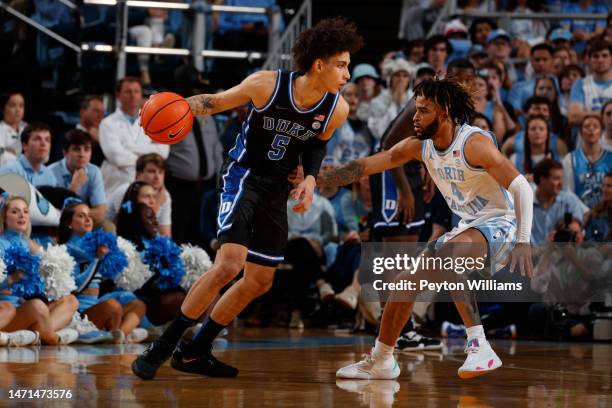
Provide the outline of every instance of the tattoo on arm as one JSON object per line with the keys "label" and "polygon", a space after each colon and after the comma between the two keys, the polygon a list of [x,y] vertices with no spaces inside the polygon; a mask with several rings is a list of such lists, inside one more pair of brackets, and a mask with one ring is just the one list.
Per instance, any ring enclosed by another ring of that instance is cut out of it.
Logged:
{"label": "tattoo on arm", "polygon": [[194,115],[200,116],[205,115],[210,115],[215,107],[214,104],[212,95],[204,94],[196,95],[186,99],[187,100],[192,110]]}
{"label": "tattoo on arm", "polygon": [[317,178],[317,185],[320,187],[334,187],[347,185],[361,178],[364,172],[364,166],[356,161],[352,161],[345,165],[335,169],[321,173]]}

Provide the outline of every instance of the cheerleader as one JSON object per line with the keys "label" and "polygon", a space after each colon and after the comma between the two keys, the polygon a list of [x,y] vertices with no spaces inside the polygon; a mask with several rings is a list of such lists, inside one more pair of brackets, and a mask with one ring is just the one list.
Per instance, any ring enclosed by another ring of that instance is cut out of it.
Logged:
{"label": "cheerleader", "polygon": [[0,301],[9,301],[16,309],[15,314],[2,330],[6,332],[13,332],[19,330],[29,330],[37,333],[31,343],[36,343],[39,337],[44,344],[54,345],[61,344],[70,344],[78,338],[78,331],[66,327],[71,321],[74,313],[78,308],[78,302],[75,296],[71,295],[64,296],[50,303],[44,294],[44,283],[39,273],[40,257],[43,248],[28,238],[31,228],[28,207],[28,203],[21,197],[5,197],[0,213],[0,253],[4,260],[8,277],[5,285],[0,292]]}
{"label": "cheerleader", "polygon": [[145,303],[138,299],[131,291],[116,291],[100,296],[100,283],[104,280],[113,280],[127,265],[127,259],[124,253],[119,250],[115,234],[99,230],[92,232],[93,224],[90,214],[90,207],[79,199],[69,198],[65,202],[60,221],[58,242],[66,245],[69,253],[76,261],[75,278],[80,306],[78,311],[84,314],[100,329],[109,330],[115,343],[138,343],[144,341],[148,336],[148,332],[144,329],[138,327],[146,311]]}

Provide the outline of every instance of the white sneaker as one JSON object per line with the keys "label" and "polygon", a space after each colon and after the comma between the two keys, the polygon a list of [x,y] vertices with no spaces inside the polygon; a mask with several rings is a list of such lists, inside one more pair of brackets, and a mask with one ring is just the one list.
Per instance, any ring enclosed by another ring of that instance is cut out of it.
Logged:
{"label": "white sneaker", "polygon": [[9,339],[8,334],[4,332],[0,332],[0,347],[7,346],[9,341]]}
{"label": "white sneaker", "polygon": [[79,336],[76,342],[86,344],[92,344],[108,342],[112,341],[112,334],[107,331],[100,330],[93,322],[89,321],[87,315],[81,317],[77,311],[68,327],[77,330]]}
{"label": "white sneaker", "polygon": [[289,328],[292,329],[303,330],[304,328],[304,324],[301,318],[301,314],[300,311],[294,310],[291,315],[290,323],[289,324]]}
{"label": "white sneaker", "polygon": [[358,294],[355,290],[350,287],[348,287],[339,294],[335,295],[335,301],[342,306],[346,308],[351,310],[355,310],[357,306],[358,300]]}
{"label": "white sneaker", "polygon": [[340,378],[362,379],[371,380],[377,379],[390,380],[397,378],[400,374],[400,369],[394,357],[392,356],[386,359],[375,359],[371,354],[363,354],[364,359],[358,362],[341,368],[337,371],[336,376]]}
{"label": "white sneaker", "polygon": [[28,330],[18,330],[18,331],[7,333],[8,337],[8,346],[18,347],[23,346],[27,346],[35,344],[39,341],[39,336],[37,332]]}
{"label": "white sneaker", "polygon": [[78,339],[79,335],[78,331],[74,329],[70,328],[65,328],[56,332],[59,338],[59,343],[57,344],[64,345],[70,344],[72,343]]}
{"label": "white sneaker", "polygon": [[129,343],[140,343],[147,339],[149,335],[148,331],[146,329],[142,328],[134,328],[126,337],[126,342]]}
{"label": "white sneaker", "polygon": [[321,301],[325,302],[333,300],[335,293],[333,289],[329,283],[325,282],[322,286],[319,287],[319,294]]}
{"label": "white sneaker", "polygon": [[502,366],[502,361],[495,353],[486,339],[482,338],[469,339],[465,351],[467,357],[463,365],[458,370],[458,374],[460,378],[467,379],[486,374]]}

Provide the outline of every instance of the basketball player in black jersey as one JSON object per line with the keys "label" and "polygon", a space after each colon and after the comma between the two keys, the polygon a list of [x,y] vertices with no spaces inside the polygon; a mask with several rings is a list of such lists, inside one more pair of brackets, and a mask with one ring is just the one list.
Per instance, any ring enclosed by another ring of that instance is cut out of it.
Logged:
{"label": "basketball player in black jersey", "polygon": [[[153,379],[158,368],[173,354],[171,365],[177,370],[210,376],[235,377],[239,370],[215,359],[211,352],[213,340],[252,300],[267,292],[271,287],[276,266],[283,258],[288,236],[287,216],[288,176],[297,166],[301,158],[305,178],[290,194],[299,201],[292,209],[298,212],[306,211],[310,207],[320,165],[325,154],[325,144],[348,115],[348,105],[340,95],[340,90],[350,78],[349,72],[350,54],[361,48],[363,40],[357,33],[355,25],[342,18],[324,19],[314,27],[301,33],[292,51],[297,72],[261,71],[251,75],[236,87],[214,95],[198,95],[187,99],[195,115],[210,115],[249,103],[250,111],[223,168],[219,184],[219,209],[217,223],[218,238],[221,243],[213,267],[192,286],[181,308],[181,314],[149,348],[132,363],[132,371],[142,379]],[[234,279],[244,268],[244,276],[219,299],[206,322],[190,343],[182,342],[175,348],[181,336],[207,309],[220,290]]]}

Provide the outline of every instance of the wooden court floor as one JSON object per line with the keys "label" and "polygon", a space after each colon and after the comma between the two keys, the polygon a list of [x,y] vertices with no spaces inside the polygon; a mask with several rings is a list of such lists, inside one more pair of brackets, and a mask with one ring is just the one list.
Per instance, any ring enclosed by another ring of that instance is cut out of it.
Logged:
{"label": "wooden court floor", "polygon": [[[144,382],[131,375],[130,365],[136,354],[144,350],[144,345],[71,346],[11,349],[0,348],[0,406],[89,407],[233,407],[393,407],[612,407],[612,344],[559,343],[492,341],[505,366],[492,374],[471,380],[462,380],[455,374],[464,359],[462,340],[447,341],[443,352],[412,353],[398,355],[402,373],[398,381],[336,381],[335,374],[337,368],[358,358],[371,347],[373,338],[329,331],[311,331],[297,332],[275,329],[238,329],[217,344],[217,357],[240,368],[239,377],[232,379],[212,379],[176,372],[167,364],[161,369],[156,380]],[[11,399],[9,393],[24,390],[44,389],[71,390],[72,399]]]}

